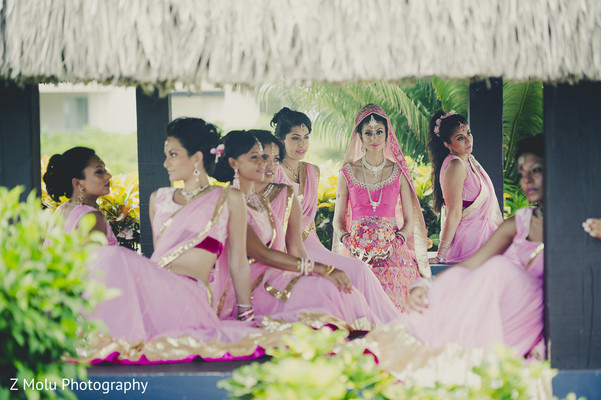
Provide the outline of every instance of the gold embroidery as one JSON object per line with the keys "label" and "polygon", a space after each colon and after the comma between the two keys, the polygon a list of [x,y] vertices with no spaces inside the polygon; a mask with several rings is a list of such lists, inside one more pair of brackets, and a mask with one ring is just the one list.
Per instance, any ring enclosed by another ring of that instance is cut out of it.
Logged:
{"label": "gold embroidery", "polygon": [[227,197],[232,187],[228,186],[222,190],[213,214],[210,220],[200,233],[193,239],[183,244],[158,260],[157,264],[162,268],[178,257],[186,251],[194,247],[204,239],[208,233],[213,227],[220,216],[226,203]]}
{"label": "gold embroidery", "polygon": [[292,205],[294,197],[294,192],[292,187],[291,186],[287,186],[287,196],[286,207],[283,225],[283,233],[284,237],[285,237],[288,225],[289,217],[290,217]]}
{"label": "gold embroidery", "polygon": [[288,185],[282,184],[270,183],[266,189],[265,189],[261,195],[266,198],[269,202],[272,202],[279,194],[283,188],[287,186]]}
{"label": "gold embroidery", "polygon": [[268,248],[272,248],[276,238],[277,232],[272,210],[270,204],[266,199],[261,196],[260,197],[263,202],[269,217],[272,230],[272,236],[267,246]]}
{"label": "gold embroidery", "polygon": [[302,237],[303,243],[308,238],[312,231],[316,229],[315,223],[314,221],[308,225],[303,231],[302,233]]}
{"label": "gold embroidery", "polygon": [[[168,218],[163,225],[160,230],[157,239],[158,239],[166,228],[170,225],[171,225],[173,219],[181,210],[185,208],[185,205],[183,205]],[[220,186],[213,186],[204,191],[203,197],[206,193],[207,194],[213,190],[217,189]]]}
{"label": "gold embroidery", "polygon": [[298,197],[301,204],[304,197],[305,186],[306,180],[306,163],[302,161],[299,161],[299,168],[300,172],[299,177],[299,193]]}
{"label": "gold embroidery", "polygon": [[280,291],[274,287],[268,282],[265,282],[264,287],[266,291],[277,299],[281,301],[286,302],[290,298],[291,292],[293,288],[298,282],[302,276],[297,276],[292,279],[284,289],[283,291]]}
{"label": "gold embroidery", "polygon": [[[361,317],[357,319],[350,324],[343,320],[334,316],[327,314],[320,314],[304,312],[297,314],[297,321],[302,323],[315,329],[320,329],[327,325],[333,326],[339,329],[343,329],[349,331],[371,331],[375,326],[365,317]],[[268,316],[264,316],[261,322],[261,328],[269,332],[275,332],[289,330],[295,322],[286,321],[272,318]]]}

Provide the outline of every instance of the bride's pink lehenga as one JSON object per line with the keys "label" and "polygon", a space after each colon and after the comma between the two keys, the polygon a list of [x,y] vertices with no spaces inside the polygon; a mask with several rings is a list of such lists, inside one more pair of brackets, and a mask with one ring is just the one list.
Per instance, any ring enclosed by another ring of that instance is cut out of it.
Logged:
{"label": "bride's pink lehenga", "polygon": [[[352,235],[346,237],[344,246],[340,244],[341,232],[335,232],[333,243],[334,250],[340,253],[350,253],[365,260],[369,264],[387,294],[400,311],[404,311],[408,287],[421,276],[430,277],[431,273],[427,255],[427,234],[419,200],[416,194],[409,168],[399,145],[390,121],[382,108],[373,104],[368,104],[362,108],[356,116],[344,162],[342,172],[348,187],[348,196],[344,229]],[[394,163],[393,173],[376,184],[364,184],[354,176],[351,164],[364,156],[360,135],[355,131],[358,125],[372,113],[386,119],[388,136],[383,156]],[[413,215],[413,229],[404,243],[394,234],[394,230],[404,226],[402,208],[407,208]],[[411,195],[409,204],[400,204],[400,185],[403,178],[408,182]],[[376,208],[372,208],[370,197],[379,199],[381,192],[382,198]],[[372,238],[378,236],[377,240]]]}
{"label": "bride's pink lehenga", "polygon": [[[299,321],[316,328],[326,325],[330,325],[349,330],[367,331],[382,323],[370,308],[362,294],[354,288],[352,293],[342,293],[329,279],[319,276],[301,276],[296,272],[282,270],[251,261],[252,303],[257,317],[265,328],[276,328],[287,325],[291,322]],[[254,195],[262,203],[258,208],[248,207],[248,224],[267,246],[275,250],[285,251],[285,226],[278,215],[272,211],[270,203],[262,196]],[[273,208],[286,209],[293,196],[292,188],[285,185],[277,185],[278,189]],[[233,313],[233,297],[231,285],[228,285],[226,299],[222,304],[219,315],[223,318],[231,317]],[[219,291],[218,287],[223,286],[215,281],[214,291]]]}
{"label": "bride's pink lehenga", "polygon": [[[294,183],[286,176],[281,167],[277,171],[274,182],[287,184],[292,186],[301,203],[302,213],[302,238],[309,258],[327,265],[332,265],[346,273],[357,290],[363,294],[374,313],[385,323],[392,321],[399,316],[399,312],[390,298],[384,291],[378,280],[367,264],[357,258],[341,255],[328,250],[321,242],[316,232],[315,221],[318,203],[318,193],[319,169],[310,163],[300,162],[299,183]],[[284,210],[279,210],[272,202],[272,208],[277,215],[284,215]]]}
{"label": "bride's pink lehenga", "polygon": [[[227,189],[212,187],[206,193],[185,206],[178,205],[173,200],[174,188],[159,189],[156,198],[153,230],[156,240],[156,248],[150,260],[128,249],[118,246],[104,246],[96,250],[97,258],[89,267],[92,276],[99,280],[109,288],[120,289],[120,296],[101,302],[89,317],[100,319],[109,330],[106,334],[102,333],[88,342],[88,346],[79,352],[78,361],[97,363],[105,361],[124,364],[146,364],[190,361],[198,357],[208,360],[223,360],[255,358],[265,353],[258,342],[268,340],[259,330],[251,327],[246,323],[235,321],[220,321],[211,307],[211,293],[204,284],[191,278],[173,273],[163,267],[185,251],[198,245],[218,254],[216,268],[227,268],[225,257],[228,233]],[[83,215],[95,209],[83,205],[75,208],[68,217],[66,229],[72,229]],[[116,244],[116,240],[107,221],[107,237],[110,244]]]}
{"label": "bride's pink lehenga", "polygon": [[[458,159],[465,166],[467,177],[463,186],[462,196],[463,206],[461,220],[458,226],[446,256],[446,263],[458,263],[468,258],[478,250],[490,237],[503,221],[502,215],[496,198],[493,184],[485,171],[473,156],[469,155],[467,162],[453,155],[448,155],[441,166],[440,178],[441,186],[444,179],[444,172],[449,162],[454,159]],[[441,213],[441,226],[443,226],[446,215],[446,208],[444,204]]]}

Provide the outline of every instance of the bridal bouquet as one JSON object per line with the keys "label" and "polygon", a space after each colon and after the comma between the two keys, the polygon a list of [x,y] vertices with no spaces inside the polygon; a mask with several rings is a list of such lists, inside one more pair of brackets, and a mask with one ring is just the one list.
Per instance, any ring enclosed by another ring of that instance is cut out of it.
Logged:
{"label": "bridal bouquet", "polygon": [[390,221],[379,217],[371,216],[352,221],[349,240],[351,254],[367,262],[374,260],[385,259],[391,255],[393,242],[396,237],[394,227]]}

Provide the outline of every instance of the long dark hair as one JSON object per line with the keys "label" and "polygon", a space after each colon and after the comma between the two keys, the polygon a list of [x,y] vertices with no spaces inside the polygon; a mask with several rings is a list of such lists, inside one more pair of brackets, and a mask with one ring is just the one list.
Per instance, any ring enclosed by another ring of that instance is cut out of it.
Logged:
{"label": "long dark hair", "polygon": [[[444,160],[449,154],[449,149],[443,145],[445,142],[449,144],[451,143],[450,137],[459,125],[463,124],[467,124],[466,118],[458,114],[449,115],[445,117],[444,111],[440,110],[434,114],[429,123],[429,137],[427,147],[430,161],[432,165],[432,169],[431,180],[433,184],[434,210],[439,213],[443,204],[443,196],[440,181],[440,172]],[[438,133],[434,132],[438,126]]]}
{"label": "long dark hair", "polygon": [[301,112],[292,110],[286,107],[284,107],[274,115],[269,125],[274,128],[276,136],[281,140],[285,140],[286,135],[291,131],[292,127],[296,126],[305,125],[310,133],[311,131],[311,121],[307,115]]}
{"label": "long dark hair", "polygon": [[231,182],[234,177],[234,171],[229,163],[229,158],[233,158],[236,159],[242,155],[247,153],[259,142],[255,136],[251,132],[242,130],[234,130],[236,131],[231,131],[223,137],[224,149],[225,153],[223,157],[220,157],[217,163],[213,177],[220,182]]}
{"label": "long dark hair", "polygon": [[203,165],[205,170],[209,176],[213,176],[215,168],[215,154],[211,153],[211,149],[216,148],[220,143],[220,134],[216,126],[199,118],[189,118],[183,117],[174,120],[168,124],[166,129],[167,137],[175,137],[187,151],[188,156],[192,156],[199,151],[203,153]]}
{"label": "long dark hair", "polygon": [[73,178],[81,179],[85,179],[84,170],[89,164],[90,160],[97,155],[94,150],[86,147],[75,147],[66,151],[62,154],[54,154],[50,159],[48,163],[47,170],[43,177],[46,186],[46,190],[52,199],[59,202],[62,195],[71,198],[73,194],[73,186],[72,182]]}
{"label": "long dark hair", "polygon": [[284,159],[286,152],[284,143],[270,132],[266,130],[249,130],[249,133],[251,133],[258,139],[262,146],[266,146],[271,144],[275,144],[279,148],[279,152],[280,162]]}

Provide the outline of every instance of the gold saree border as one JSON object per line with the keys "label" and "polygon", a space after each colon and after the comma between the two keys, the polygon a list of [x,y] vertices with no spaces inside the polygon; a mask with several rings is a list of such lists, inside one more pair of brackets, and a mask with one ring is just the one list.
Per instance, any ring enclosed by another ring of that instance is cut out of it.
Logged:
{"label": "gold saree border", "polygon": [[[177,210],[164,222],[159,231],[157,238],[158,239],[166,228],[170,226],[172,222],[174,217],[183,209],[184,209],[186,205],[184,205]],[[219,186],[214,185],[207,189],[203,192],[203,196],[196,198],[198,199],[218,188]]]}
{"label": "gold saree border", "polygon": [[304,197],[306,180],[307,173],[306,171],[307,165],[307,163],[303,161],[299,161],[300,166],[299,167],[299,192],[298,197],[301,204]]}
{"label": "gold saree border", "polygon": [[285,302],[290,298],[292,290],[299,281],[301,277],[300,275],[291,279],[284,289],[281,291],[272,286],[269,282],[264,282],[264,287],[267,292],[280,301]]}
{"label": "gold saree border", "polygon": [[297,321],[288,321],[272,318],[269,316],[264,316],[261,323],[261,328],[268,332],[272,332],[290,330],[295,322],[300,322],[314,329],[320,329],[328,325],[348,331],[371,331],[375,326],[365,317],[359,317],[350,324],[343,320],[334,316],[327,314],[323,314],[302,312],[297,314]]}
{"label": "gold saree border", "polygon": [[[221,215],[223,210],[229,193],[231,189],[231,186],[227,186],[222,190],[213,214],[211,218],[202,230],[196,237],[173,250],[158,260],[157,264],[162,268],[178,257],[186,251],[192,248],[202,241],[213,227],[218,219]],[[185,207],[183,207],[170,217],[170,220],[181,210]]]}

